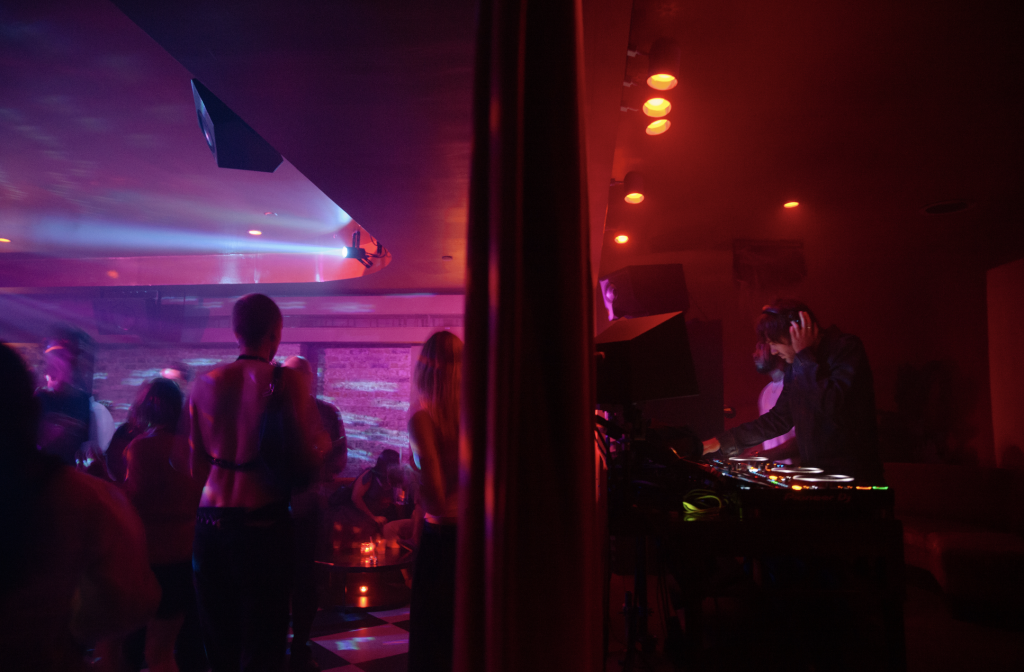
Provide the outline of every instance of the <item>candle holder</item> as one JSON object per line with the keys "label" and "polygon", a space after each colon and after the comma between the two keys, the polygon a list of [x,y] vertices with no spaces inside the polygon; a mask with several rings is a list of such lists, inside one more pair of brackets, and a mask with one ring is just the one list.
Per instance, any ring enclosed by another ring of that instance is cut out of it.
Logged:
{"label": "candle holder", "polygon": [[375,542],[369,541],[371,542],[362,542],[360,547],[360,551],[362,555],[371,555],[375,553],[376,547]]}

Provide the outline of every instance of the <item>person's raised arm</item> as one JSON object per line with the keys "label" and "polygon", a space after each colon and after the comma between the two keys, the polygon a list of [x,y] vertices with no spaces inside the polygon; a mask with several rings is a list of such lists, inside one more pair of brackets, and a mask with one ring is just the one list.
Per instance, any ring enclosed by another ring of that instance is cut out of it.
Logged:
{"label": "person's raised arm", "polygon": [[420,469],[421,479],[419,493],[426,512],[442,515],[446,508],[447,497],[436,427],[428,413],[421,410],[414,414],[409,422],[410,443]]}
{"label": "person's raised arm", "polygon": [[866,353],[859,338],[849,335],[843,335],[827,364],[827,371],[822,375],[822,365],[814,348],[808,348],[796,353],[793,364],[792,386],[802,392],[802,397],[808,400],[813,410],[818,411],[829,417],[834,417],[843,406],[857,377],[866,377],[870,371]]}

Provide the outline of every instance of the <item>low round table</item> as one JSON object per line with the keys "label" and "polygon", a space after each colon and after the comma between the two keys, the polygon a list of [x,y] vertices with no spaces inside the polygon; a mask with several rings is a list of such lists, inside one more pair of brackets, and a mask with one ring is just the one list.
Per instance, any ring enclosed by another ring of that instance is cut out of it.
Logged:
{"label": "low round table", "polygon": [[353,607],[359,609],[385,610],[398,607],[408,603],[409,591],[403,580],[401,586],[391,585],[375,576],[367,581],[368,585],[359,587],[367,589],[352,596],[345,594],[349,581],[349,575],[362,573],[377,574],[405,569],[412,566],[416,554],[410,549],[400,545],[398,548],[386,548],[383,553],[362,554],[358,548],[346,548],[333,550],[328,558],[315,560],[317,565],[326,575],[325,586],[326,599],[320,598],[321,606]]}

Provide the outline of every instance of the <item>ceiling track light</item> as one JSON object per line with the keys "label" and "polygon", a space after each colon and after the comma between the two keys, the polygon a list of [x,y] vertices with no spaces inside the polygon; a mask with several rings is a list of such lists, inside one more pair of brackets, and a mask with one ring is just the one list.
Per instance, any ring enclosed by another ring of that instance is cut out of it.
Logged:
{"label": "ceiling track light", "polygon": [[649,60],[647,84],[655,90],[667,91],[677,87],[681,58],[681,48],[678,42],[670,38],[660,38],[653,43],[649,55]]}
{"label": "ceiling track light", "polygon": [[620,184],[624,185],[625,193],[624,199],[626,203],[633,204],[639,204],[645,199],[643,177],[641,173],[637,171],[629,171],[622,182],[612,181],[611,185],[616,185]]}

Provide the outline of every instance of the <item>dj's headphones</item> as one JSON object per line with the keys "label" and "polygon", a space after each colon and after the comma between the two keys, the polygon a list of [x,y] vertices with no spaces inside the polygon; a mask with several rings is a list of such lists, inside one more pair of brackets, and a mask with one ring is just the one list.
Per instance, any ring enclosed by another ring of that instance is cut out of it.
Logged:
{"label": "dj's headphones", "polygon": [[762,310],[762,313],[776,315],[786,318],[787,323],[792,322],[800,324],[801,320],[800,319],[799,310],[784,310],[772,305],[765,305]]}

